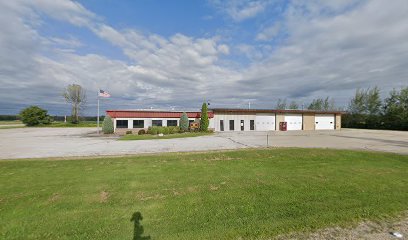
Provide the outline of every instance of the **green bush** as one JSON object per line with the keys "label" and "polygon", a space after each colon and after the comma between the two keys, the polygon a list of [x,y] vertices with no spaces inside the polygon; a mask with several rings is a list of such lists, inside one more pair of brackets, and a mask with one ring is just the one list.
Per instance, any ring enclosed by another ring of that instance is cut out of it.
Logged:
{"label": "green bush", "polygon": [[102,130],[104,134],[112,134],[114,131],[114,125],[112,120],[110,116],[108,114],[104,119],[103,123],[102,124]]}
{"label": "green bush", "polygon": [[179,121],[180,129],[184,131],[188,131],[189,125],[189,120],[187,115],[184,111],[181,116]]}
{"label": "green bush", "polygon": [[128,134],[132,134],[133,132],[131,130],[127,130],[129,131],[126,131],[127,136]]}
{"label": "green bush", "polygon": [[37,106],[31,106],[24,109],[20,112],[21,121],[26,125],[29,126],[33,126],[41,124],[50,124],[52,120],[50,116],[48,115],[47,110],[45,110]]}
{"label": "green bush", "polygon": [[138,132],[138,135],[142,135],[146,134],[146,131],[144,129],[140,129]]}
{"label": "green bush", "polygon": [[174,134],[180,132],[180,128],[177,126],[167,126],[169,127],[163,126],[153,126],[148,128],[147,133],[153,135],[162,134],[166,135],[170,134]]}

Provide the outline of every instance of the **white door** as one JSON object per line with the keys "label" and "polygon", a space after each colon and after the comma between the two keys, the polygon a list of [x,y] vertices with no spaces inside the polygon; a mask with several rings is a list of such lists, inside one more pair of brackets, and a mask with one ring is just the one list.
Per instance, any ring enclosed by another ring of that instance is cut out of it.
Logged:
{"label": "white door", "polygon": [[255,130],[258,131],[268,131],[275,130],[275,116],[274,116],[256,115],[255,122],[256,126]]}
{"label": "white door", "polygon": [[334,130],[335,128],[335,118],[334,114],[316,114],[315,117],[315,129],[318,130]]}
{"label": "white door", "polygon": [[285,122],[287,122],[287,130],[302,130],[302,121],[303,119],[302,114],[286,114],[285,117]]}

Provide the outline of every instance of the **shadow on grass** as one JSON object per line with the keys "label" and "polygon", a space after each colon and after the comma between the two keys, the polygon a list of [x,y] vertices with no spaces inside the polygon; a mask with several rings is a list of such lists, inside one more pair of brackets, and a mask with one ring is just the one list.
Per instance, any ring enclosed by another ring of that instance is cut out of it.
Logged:
{"label": "shadow on grass", "polygon": [[149,240],[151,239],[150,235],[148,236],[143,236],[144,230],[143,226],[141,225],[140,221],[143,220],[142,214],[139,212],[134,212],[130,221],[134,222],[134,227],[133,240]]}

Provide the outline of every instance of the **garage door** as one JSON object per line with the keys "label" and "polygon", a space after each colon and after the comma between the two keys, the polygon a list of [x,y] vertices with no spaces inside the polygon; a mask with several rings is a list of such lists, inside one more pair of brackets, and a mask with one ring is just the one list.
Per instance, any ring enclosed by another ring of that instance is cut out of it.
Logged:
{"label": "garage door", "polygon": [[275,116],[267,116],[257,115],[256,118],[256,130],[259,131],[268,131],[275,130]]}
{"label": "garage door", "polygon": [[315,119],[315,129],[318,130],[334,130],[335,128],[335,118],[334,114],[316,114]]}
{"label": "garage door", "polygon": [[287,130],[302,130],[302,114],[286,114],[285,117],[285,122],[287,122]]}

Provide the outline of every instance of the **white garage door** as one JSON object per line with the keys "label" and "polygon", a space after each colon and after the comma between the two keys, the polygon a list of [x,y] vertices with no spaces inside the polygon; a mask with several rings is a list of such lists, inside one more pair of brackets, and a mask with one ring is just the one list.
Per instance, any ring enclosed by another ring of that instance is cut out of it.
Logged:
{"label": "white garage door", "polygon": [[302,114],[286,114],[285,117],[285,122],[287,122],[287,130],[302,130]]}
{"label": "white garage door", "polygon": [[316,114],[315,119],[315,129],[318,130],[334,130],[335,128],[335,118],[334,114]]}
{"label": "white garage door", "polygon": [[257,115],[256,118],[256,130],[259,131],[268,131],[275,130],[275,116],[267,116]]}

